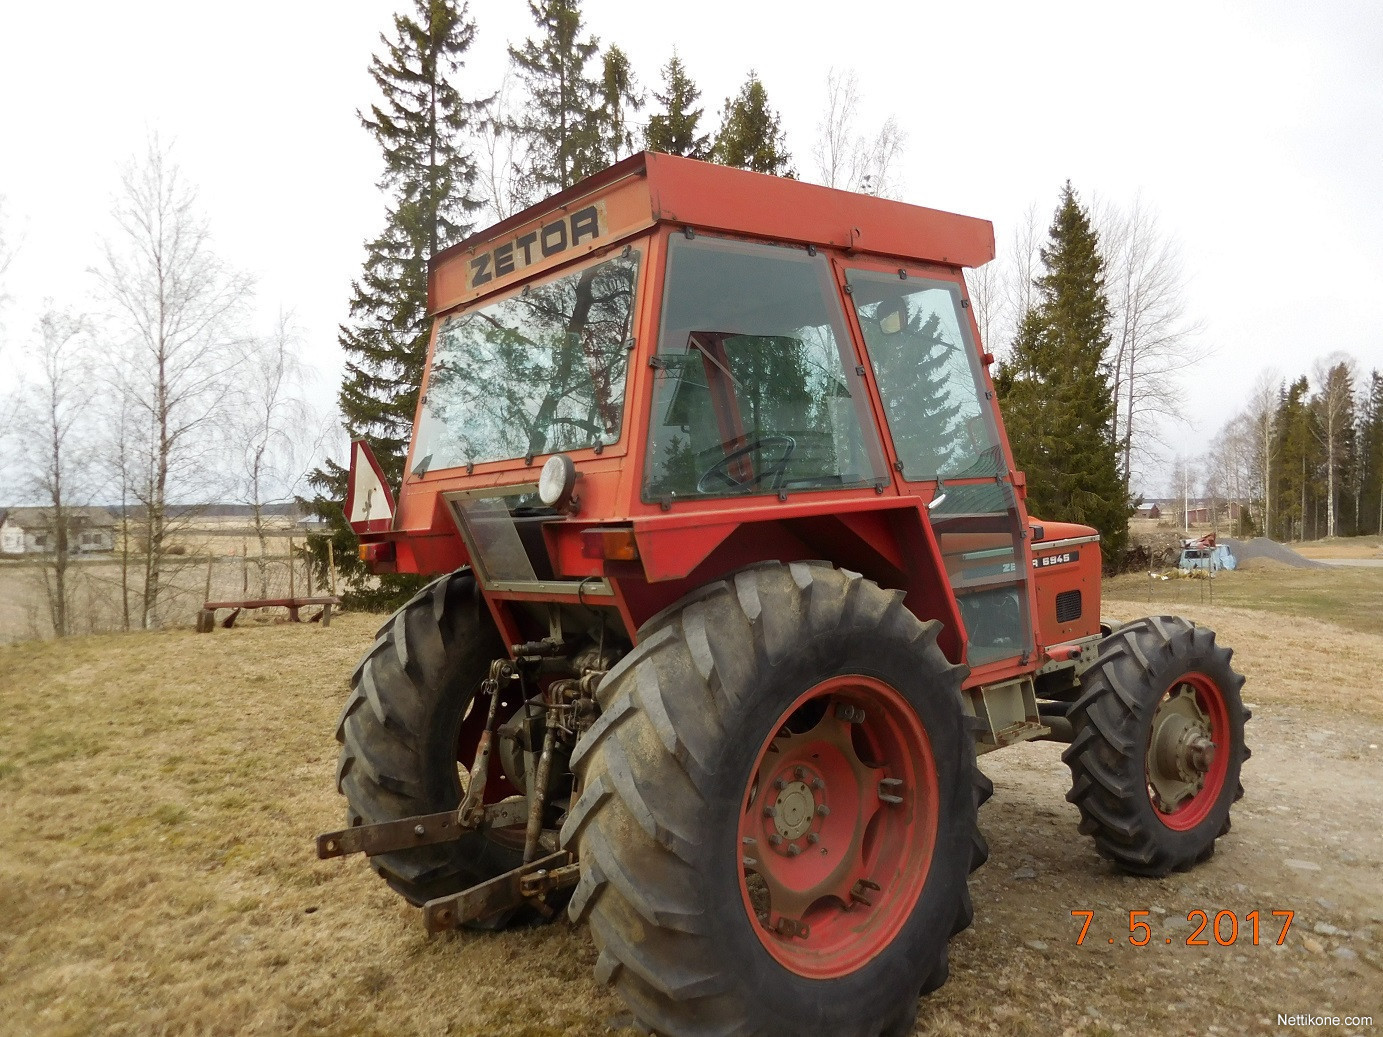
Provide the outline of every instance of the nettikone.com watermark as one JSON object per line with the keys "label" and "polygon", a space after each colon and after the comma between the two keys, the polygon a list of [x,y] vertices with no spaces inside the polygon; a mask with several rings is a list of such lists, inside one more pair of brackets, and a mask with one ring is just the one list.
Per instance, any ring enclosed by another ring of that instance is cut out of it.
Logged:
{"label": "nettikone.com watermark", "polygon": [[1356,1028],[1373,1026],[1372,1016],[1352,1015],[1339,1016],[1335,1015],[1297,1014],[1288,1015],[1283,1013],[1277,1013],[1277,1025],[1295,1027],[1318,1026],[1352,1027]]}

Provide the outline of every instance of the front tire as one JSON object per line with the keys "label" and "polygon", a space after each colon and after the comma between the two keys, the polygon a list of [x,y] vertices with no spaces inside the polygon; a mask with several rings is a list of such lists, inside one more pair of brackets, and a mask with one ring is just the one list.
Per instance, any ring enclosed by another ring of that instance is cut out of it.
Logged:
{"label": "front tire", "polygon": [[818,1033],[851,1037],[889,1037],[909,1031],[920,996],[945,982],[948,939],[972,920],[966,875],[987,856],[976,826],[976,808],[991,790],[976,768],[972,727],[960,704],[964,667],[950,664],[935,643],[940,624],[921,622],[904,607],[902,594],[821,563],[759,566],[702,589],[644,625],[638,646],[601,682],[602,715],[572,756],[582,792],[562,831],[563,844],[579,854],[583,874],[568,909],[573,921],[588,920],[598,950],[597,977],[614,985],[644,1028],[667,1036]]}
{"label": "front tire", "polygon": [[[337,773],[337,788],[346,798],[349,825],[372,824],[456,809],[462,794],[457,756],[461,725],[492,660],[507,654],[470,570],[460,570],[434,581],[413,597],[380,628],[375,643],[356,667],[335,737],[342,744]],[[415,906],[458,891],[516,867],[522,860],[521,850],[474,831],[456,841],[370,857],[370,863],[394,890]]]}
{"label": "front tire", "polygon": [[1081,833],[1093,836],[1098,852],[1131,874],[1157,877],[1198,864],[1213,855],[1216,839],[1230,830],[1230,806],[1242,796],[1241,767],[1250,754],[1244,739],[1244,725],[1250,715],[1240,699],[1244,677],[1231,667],[1232,651],[1216,644],[1214,632],[1177,617],[1150,617],[1122,626],[1100,642],[1097,661],[1082,677],[1083,692],[1070,711],[1075,737],[1062,756],[1072,770],[1073,784],[1066,798],[1081,810]]}

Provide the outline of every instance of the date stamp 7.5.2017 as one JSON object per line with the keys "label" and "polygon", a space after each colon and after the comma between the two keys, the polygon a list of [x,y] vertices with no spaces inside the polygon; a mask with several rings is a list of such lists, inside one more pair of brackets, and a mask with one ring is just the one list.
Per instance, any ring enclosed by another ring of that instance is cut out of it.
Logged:
{"label": "date stamp 7.5.2017", "polygon": [[[1290,910],[1250,911],[1240,916],[1229,910],[1210,911],[1194,908],[1186,916],[1193,929],[1184,939],[1185,946],[1223,946],[1273,944],[1280,946],[1285,943],[1295,913]],[[1118,917],[1118,936],[1109,936],[1107,942],[1112,945],[1125,939],[1130,945],[1142,947],[1157,943],[1150,922],[1153,912],[1149,909],[1130,909],[1127,914],[1127,932],[1123,930],[1122,912]],[[1097,940],[1102,934],[1097,926],[1091,934],[1096,912],[1089,910],[1071,910],[1072,917],[1083,921],[1075,942],[1078,947],[1093,936]],[[1171,945],[1175,940],[1169,936],[1160,942]]]}

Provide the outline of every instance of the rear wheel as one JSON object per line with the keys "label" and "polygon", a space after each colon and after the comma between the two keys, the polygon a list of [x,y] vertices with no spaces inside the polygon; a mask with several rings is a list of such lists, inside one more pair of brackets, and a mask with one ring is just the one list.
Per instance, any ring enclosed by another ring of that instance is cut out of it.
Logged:
{"label": "rear wheel", "polygon": [[[507,653],[468,569],[440,578],[419,592],[380,628],[375,644],[357,665],[336,735],[341,744],[336,787],[347,799],[349,825],[372,824],[455,809],[462,795],[458,758],[462,723],[492,660]],[[516,867],[521,861],[521,848],[475,831],[454,842],[410,849],[369,858],[374,869],[414,906],[457,891]]]}
{"label": "rear wheel", "polygon": [[948,938],[972,920],[966,877],[986,856],[974,817],[989,788],[975,766],[973,733],[959,698],[964,668],[950,664],[936,645],[937,623],[922,624],[903,606],[901,594],[825,565],[762,566],[706,588],[646,624],[637,645],[600,686],[602,715],[572,757],[583,790],[562,831],[563,843],[579,853],[583,875],[569,907],[573,920],[588,919],[599,953],[597,975],[617,988],[644,1027],[666,1035],[820,1033],[874,1037],[906,1033],[915,1017],[918,996],[945,982]]}
{"label": "rear wheel", "polygon": [[1074,776],[1068,799],[1082,812],[1081,832],[1093,836],[1098,852],[1131,873],[1156,877],[1191,866],[1212,856],[1216,839],[1230,830],[1230,807],[1243,793],[1239,771],[1250,754],[1244,742],[1244,725],[1249,716],[1239,694],[1245,679],[1230,666],[1232,652],[1216,644],[1214,632],[1177,617],[1149,617],[1119,628],[1100,643],[1097,662],[1082,678],[1083,693],[1070,712],[1075,737],[1063,755]]}

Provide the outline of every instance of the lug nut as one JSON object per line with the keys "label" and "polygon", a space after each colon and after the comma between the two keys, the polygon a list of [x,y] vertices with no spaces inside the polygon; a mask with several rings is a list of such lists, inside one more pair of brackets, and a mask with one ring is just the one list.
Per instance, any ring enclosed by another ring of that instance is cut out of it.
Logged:
{"label": "lug nut", "polygon": [[819,778],[814,778],[811,783],[811,787],[815,790],[819,791],[824,789],[825,785],[824,781]]}
{"label": "lug nut", "polygon": [[787,851],[788,855],[794,857],[802,853],[801,848],[796,842],[788,845]]}
{"label": "lug nut", "polygon": [[775,789],[781,791],[785,789],[787,784],[785,780],[780,777],[773,782]]}
{"label": "lug nut", "polygon": [[816,813],[818,816],[825,817],[830,814],[830,808],[825,804],[819,804],[816,809]]}
{"label": "lug nut", "polygon": [[819,833],[813,832],[808,835],[807,839],[810,844],[815,844],[819,842],[820,838]]}
{"label": "lug nut", "polygon": [[769,840],[770,845],[775,846],[779,846],[783,841],[783,837],[775,832],[774,834],[770,835]]}
{"label": "lug nut", "polygon": [[768,818],[772,818],[776,817],[776,809],[771,805],[765,807],[763,811],[764,816]]}
{"label": "lug nut", "polygon": [[800,780],[804,779],[806,775],[806,771],[804,767],[799,765],[794,770],[794,775],[796,779]]}

